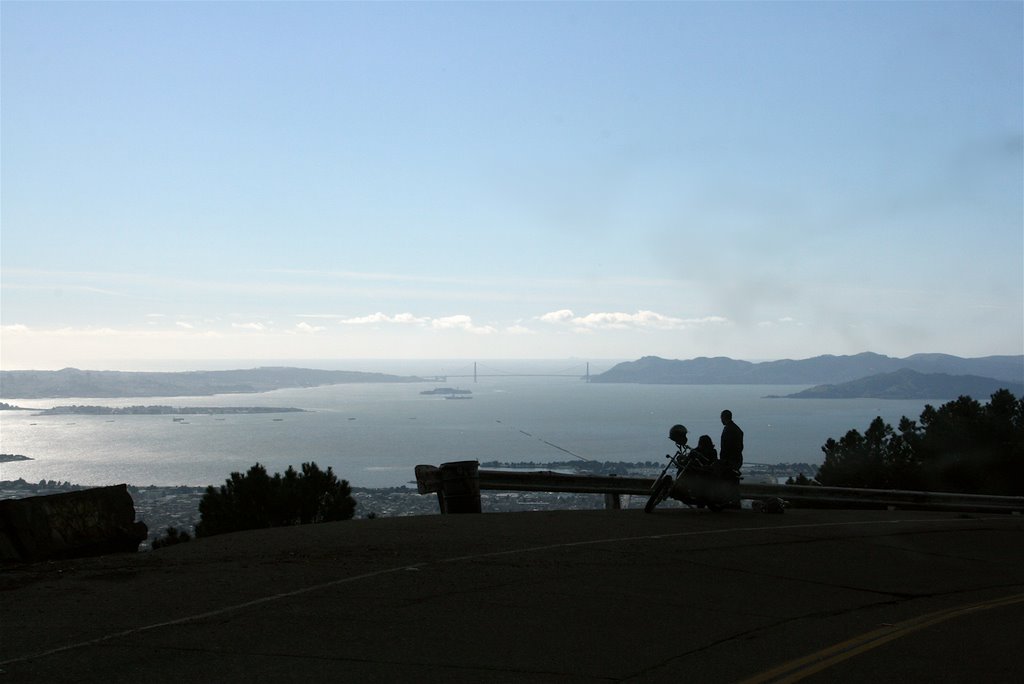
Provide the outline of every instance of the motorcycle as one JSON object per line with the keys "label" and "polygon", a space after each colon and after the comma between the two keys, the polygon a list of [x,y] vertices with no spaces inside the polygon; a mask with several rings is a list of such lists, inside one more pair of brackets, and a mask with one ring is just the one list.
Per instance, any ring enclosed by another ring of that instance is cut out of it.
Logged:
{"label": "motorcycle", "polygon": [[[670,430],[669,436],[677,447],[676,453],[666,455],[668,462],[652,487],[650,495],[644,509],[646,513],[651,513],[657,505],[667,498],[673,498],[693,507],[709,509],[716,512],[728,507],[739,507],[740,502],[739,487],[740,473],[726,466],[712,456],[688,446],[685,426],[677,425]],[[672,477],[668,472],[672,467],[676,467],[676,477]]]}

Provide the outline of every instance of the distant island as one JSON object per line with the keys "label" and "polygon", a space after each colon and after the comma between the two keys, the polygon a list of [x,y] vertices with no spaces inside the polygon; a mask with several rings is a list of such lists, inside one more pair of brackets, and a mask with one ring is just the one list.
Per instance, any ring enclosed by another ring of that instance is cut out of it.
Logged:
{"label": "distant island", "polygon": [[56,415],[212,415],[235,414],[262,414],[275,413],[306,412],[306,409],[278,407],[177,407],[157,405],[146,406],[113,407],[86,405],[72,405],[68,406],[59,406],[39,411],[33,414],[37,416]]}
{"label": "distant island", "polygon": [[33,460],[32,458],[26,456],[15,454],[0,454],[0,463]]}
{"label": "distant island", "polygon": [[[917,354],[902,359],[866,352],[850,356],[825,355],[802,360],[782,360],[756,363],[721,357],[710,358],[702,357],[689,360],[671,360],[653,356],[644,357],[636,361],[620,363],[603,373],[589,378],[592,383],[688,384],[813,385],[835,385],[905,370],[915,371],[920,374],[944,374],[950,376],[974,376],[995,381],[998,387],[1014,388],[1024,384],[1024,355],[965,358],[942,354]],[[974,382],[955,380],[939,395],[928,398],[939,398],[953,391],[952,397],[977,391]],[[892,396],[888,398],[918,398],[916,394],[909,397]],[[952,389],[954,385],[962,389]]]}
{"label": "distant island", "polygon": [[471,390],[447,387],[439,387],[429,390],[421,391],[420,395],[466,395],[473,394]]}
{"label": "distant island", "polygon": [[845,383],[820,385],[786,396],[786,398],[854,398],[951,400],[963,395],[981,399],[987,398],[1000,389],[1007,389],[1016,396],[1024,395],[1024,383],[1016,383],[969,375],[951,375],[942,373],[926,374],[908,369],[902,369],[892,373],[880,374]]}
{"label": "distant island", "polygon": [[201,396],[220,394],[258,393],[280,389],[312,387],[334,384],[424,382],[424,378],[352,371],[338,371],[283,367],[263,367],[245,370],[174,372],[145,372],[93,371],[68,368],[57,371],[20,370],[0,371],[0,391],[4,397],[28,399],[78,397],[99,398]]}

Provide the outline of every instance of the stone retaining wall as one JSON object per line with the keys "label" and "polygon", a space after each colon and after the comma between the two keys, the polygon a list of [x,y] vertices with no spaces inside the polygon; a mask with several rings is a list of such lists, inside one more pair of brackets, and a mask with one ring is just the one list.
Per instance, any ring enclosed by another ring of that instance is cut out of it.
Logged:
{"label": "stone retaining wall", "polygon": [[140,543],[146,539],[148,531],[145,524],[135,521],[134,504],[125,484],[22,499],[0,501],[0,562],[32,562],[51,559],[137,551]]}

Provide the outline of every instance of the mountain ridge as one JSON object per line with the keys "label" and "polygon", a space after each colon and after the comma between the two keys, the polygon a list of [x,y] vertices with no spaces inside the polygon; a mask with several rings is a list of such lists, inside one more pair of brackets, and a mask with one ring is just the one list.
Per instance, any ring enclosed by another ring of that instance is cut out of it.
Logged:
{"label": "mountain ridge", "polygon": [[797,399],[808,398],[852,398],[952,400],[964,395],[980,399],[988,398],[998,390],[1005,389],[1017,396],[1024,395],[1024,383],[1016,383],[973,375],[952,375],[944,373],[923,373],[906,368],[890,373],[880,374],[844,383],[818,385],[784,397]]}
{"label": "mountain ridge", "polygon": [[646,356],[634,361],[620,363],[603,373],[591,377],[591,382],[618,382],[648,384],[838,384],[881,374],[895,372],[904,368],[923,373],[946,373],[952,375],[972,375],[1015,383],[1024,382],[1024,356],[990,356],[970,359],[944,354],[917,354],[901,359],[870,352],[847,356],[823,355],[801,360],[784,360],[760,362],[739,361],[726,357],[699,357],[688,360],[670,360],[655,356]]}
{"label": "mountain ridge", "polygon": [[[822,355],[806,359],[753,362],[721,357],[699,357],[688,360],[674,360],[651,356],[620,363],[603,373],[591,376],[589,381],[598,383],[693,384],[838,385],[907,369],[928,375],[971,376],[1016,385],[1024,384],[1024,355],[964,358],[946,354],[915,354],[901,359],[870,352],[847,356]],[[356,371],[326,370],[278,366],[267,366],[258,368],[215,371],[145,372],[139,371],[99,371],[68,368],[57,371],[20,370],[0,371],[0,397],[21,399],[78,397],[101,398],[160,396],[207,396],[215,394],[257,393],[278,389],[354,383],[424,382],[425,378]]]}

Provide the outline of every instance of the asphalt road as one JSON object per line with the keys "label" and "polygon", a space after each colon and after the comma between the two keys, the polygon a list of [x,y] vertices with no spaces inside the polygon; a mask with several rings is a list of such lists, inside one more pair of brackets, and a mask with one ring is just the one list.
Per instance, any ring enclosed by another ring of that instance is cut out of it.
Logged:
{"label": "asphalt road", "polygon": [[0,682],[138,682],[181,681],[528,682],[1021,682],[1021,636],[1024,632],[1024,517],[885,511],[789,511],[782,515],[666,509],[647,515],[639,511],[579,511],[386,518],[226,535],[146,553],[8,567],[0,571]]}

